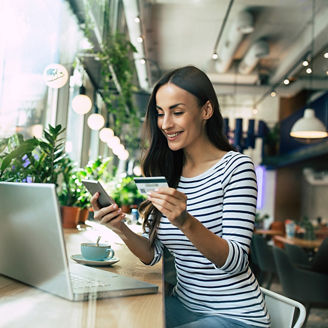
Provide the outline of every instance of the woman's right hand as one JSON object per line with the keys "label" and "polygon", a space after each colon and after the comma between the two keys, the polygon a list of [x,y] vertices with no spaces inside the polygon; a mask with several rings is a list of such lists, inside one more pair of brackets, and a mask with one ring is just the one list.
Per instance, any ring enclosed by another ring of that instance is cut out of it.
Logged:
{"label": "woman's right hand", "polygon": [[100,209],[98,201],[99,195],[98,191],[97,193],[96,193],[92,196],[91,200],[91,204],[94,211],[94,218],[95,220],[111,229],[115,232],[117,232],[121,231],[122,222],[126,215],[122,212],[121,208],[119,208],[117,204],[113,204],[109,206],[101,208]]}

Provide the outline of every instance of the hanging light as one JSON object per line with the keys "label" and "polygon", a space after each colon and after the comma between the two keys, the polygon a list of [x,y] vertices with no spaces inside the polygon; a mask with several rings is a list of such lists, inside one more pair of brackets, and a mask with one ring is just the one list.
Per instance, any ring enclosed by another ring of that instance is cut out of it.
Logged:
{"label": "hanging light", "polygon": [[79,94],[80,95],[75,96],[72,101],[72,107],[74,111],[78,114],[83,115],[87,113],[91,110],[92,106],[92,102],[90,98],[86,94],[86,90],[84,86],[83,85],[80,87]]}
{"label": "hanging light", "polygon": [[111,137],[107,143],[108,147],[112,149],[118,145],[120,144],[120,139],[116,136],[112,136],[114,137]]}
{"label": "hanging light", "polygon": [[98,114],[99,110],[96,104],[94,104],[95,112],[88,117],[87,123],[91,130],[99,130],[104,126],[105,122],[105,121],[104,117],[100,114],[99,113]]}
{"label": "hanging light", "polygon": [[290,132],[290,136],[296,138],[306,139],[313,140],[327,137],[328,136],[325,125],[317,118],[315,116],[315,111],[309,108],[305,109],[303,117],[294,123]]}
{"label": "hanging light", "polygon": [[[304,116],[300,119],[296,121],[292,127],[290,132],[290,136],[307,143],[312,142],[319,140],[328,136],[326,127],[315,115],[314,109],[308,108],[304,110]],[[311,63],[312,69],[314,62],[314,54],[315,24],[315,0],[312,0],[312,31],[311,54]],[[308,74],[312,73],[311,67],[308,67],[306,71]],[[311,87],[313,83],[313,76],[311,76]]]}
{"label": "hanging light", "polygon": [[54,64],[50,64],[44,69],[43,76],[44,80],[47,86],[58,89],[62,87],[67,83],[68,79],[68,72],[66,68],[62,65],[53,63]]}
{"label": "hanging light", "polygon": [[107,119],[105,127],[100,130],[99,134],[99,138],[100,138],[102,142],[106,143],[114,136],[114,132],[113,130],[109,128],[109,114],[107,111]]}

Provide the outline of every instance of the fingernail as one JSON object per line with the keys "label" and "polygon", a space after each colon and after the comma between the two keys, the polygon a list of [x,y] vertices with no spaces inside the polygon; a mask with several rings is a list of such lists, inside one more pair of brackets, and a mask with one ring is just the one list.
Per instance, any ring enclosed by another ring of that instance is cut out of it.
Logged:
{"label": "fingernail", "polygon": [[120,212],[122,211],[120,207],[118,210],[118,213],[122,213]]}
{"label": "fingernail", "polygon": [[113,207],[115,209],[118,207],[117,204],[114,204]]}

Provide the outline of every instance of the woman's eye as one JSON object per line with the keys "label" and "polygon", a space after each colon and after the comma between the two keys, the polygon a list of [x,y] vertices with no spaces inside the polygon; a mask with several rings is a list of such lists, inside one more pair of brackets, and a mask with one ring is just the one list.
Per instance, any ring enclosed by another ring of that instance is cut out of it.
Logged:
{"label": "woman's eye", "polygon": [[163,117],[165,115],[163,113],[159,113],[158,111],[157,116],[158,117]]}
{"label": "woman's eye", "polygon": [[174,115],[178,116],[183,114],[185,112],[174,112]]}

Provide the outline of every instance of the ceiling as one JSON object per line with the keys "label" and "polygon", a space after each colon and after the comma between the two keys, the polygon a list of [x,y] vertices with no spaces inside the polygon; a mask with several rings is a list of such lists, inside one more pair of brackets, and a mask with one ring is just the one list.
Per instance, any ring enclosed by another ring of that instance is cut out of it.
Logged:
{"label": "ceiling", "polygon": [[[328,0],[316,0],[313,8],[313,2],[308,0],[161,0],[139,0],[138,4],[144,33],[144,47],[148,70],[148,77],[151,86],[161,74],[171,69],[189,64],[195,65],[206,72],[214,84],[218,96],[223,97],[238,94],[242,98],[252,97],[252,102],[257,103],[268,97],[274,88],[282,96],[293,96],[303,89],[328,90],[328,60],[322,56],[323,52],[328,50]],[[263,41],[267,46],[267,54],[260,58],[254,67],[245,74],[239,73],[239,66],[250,48],[256,41]],[[254,31],[248,34],[236,33],[236,24],[240,23],[239,13],[246,10],[253,20]],[[315,60],[312,65],[313,73],[308,75],[302,65],[303,59],[315,53]],[[287,86],[282,83],[287,76],[292,82]],[[217,60],[211,59],[214,51],[219,55]],[[226,67],[222,71],[222,62]],[[233,49],[226,51],[229,46]],[[225,51],[231,52],[226,56]]]}

